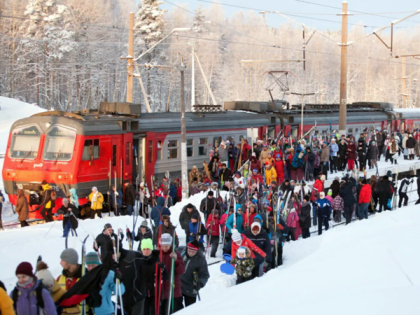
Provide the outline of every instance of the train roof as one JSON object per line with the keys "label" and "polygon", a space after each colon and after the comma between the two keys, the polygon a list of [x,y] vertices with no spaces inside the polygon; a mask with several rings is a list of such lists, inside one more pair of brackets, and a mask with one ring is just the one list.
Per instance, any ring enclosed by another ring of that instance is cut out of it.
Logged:
{"label": "train roof", "polygon": [[[40,127],[42,133],[47,133],[49,129],[52,125],[62,125],[75,129],[78,134],[85,135],[112,134],[120,134],[129,131],[134,133],[157,132],[180,132],[181,128],[180,112],[148,113],[142,113],[140,117],[124,114],[99,114],[98,112],[80,113],[72,113],[52,111],[34,115],[30,117],[18,120],[12,125],[12,129],[27,125],[36,124]],[[187,131],[191,131],[221,129],[240,129],[270,125],[275,125],[280,123],[280,119],[275,115],[235,111],[223,111],[206,113],[198,112],[186,112],[185,117]]]}

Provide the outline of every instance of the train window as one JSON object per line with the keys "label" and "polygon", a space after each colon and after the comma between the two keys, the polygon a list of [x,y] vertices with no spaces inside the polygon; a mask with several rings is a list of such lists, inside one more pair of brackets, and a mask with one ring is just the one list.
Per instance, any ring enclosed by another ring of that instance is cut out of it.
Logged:
{"label": "train window", "polygon": [[36,126],[26,126],[13,130],[11,144],[9,152],[9,157],[14,158],[31,159],[35,159],[38,154],[41,133]]}
{"label": "train window", "polygon": [[114,166],[115,168],[117,161],[117,145],[113,145],[113,153],[112,162],[112,166]]}
{"label": "train window", "polygon": [[222,140],[222,137],[218,136],[216,137],[214,137],[213,140],[213,147],[215,148],[219,147]]}
{"label": "train window", "polygon": [[348,128],[348,134],[353,134],[353,128]]}
{"label": "train window", "polygon": [[194,152],[193,147],[194,144],[194,140],[192,139],[187,139],[187,157],[192,157]]}
{"label": "train window", "polygon": [[198,155],[201,156],[206,156],[207,154],[207,147],[208,139],[206,138],[199,138],[199,141],[198,146],[199,144],[198,151]]}
{"label": "train window", "polygon": [[74,130],[60,126],[53,126],[47,133],[43,151],[43,159],[46,160],[63,161],[67,161],[71,160],[73,154],[76,137],[76,133]]}
{"label": "train window", "polygon": [[126,145],[126,165],[130,165],[131,157],[131,142],[127,142]]}
{"label": "train window", "polygon": [[234,143],[235,141],[234,137],[232,136],[227,136],[225,137],[226,141],[229,141],[229,143]]}
{"label": "train window", "polygon": [[153,141],[150,140],[149,142],[148,149],[148,158],[150,163],[153,162]]}
{"label": "train window", "polygon": [[358,133],[359,132],[359,128],[355,128],[355,132]]}
{"label": "train window", "polygon": [[178,147],[178,140],[169,140],[168,143],[168,148],[174,147]]}
{"label": "train window", "polygon": [[97,159],[99,158],[99,139],[94,139],[96,140],[85,140],[84,145],[83,153],[82,156],[82,160],[86,160]]}

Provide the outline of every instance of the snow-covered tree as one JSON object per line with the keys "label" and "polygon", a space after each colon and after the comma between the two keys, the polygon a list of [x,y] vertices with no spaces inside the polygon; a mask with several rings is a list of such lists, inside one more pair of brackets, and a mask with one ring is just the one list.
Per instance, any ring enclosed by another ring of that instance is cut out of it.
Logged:
{"label": "snow-covered tree", "polygon": [[144,45],[148,48],[157,42],[164,37],[165,22],[164,17],[165,11],[159,8],[160,1],[154,0],[142,0],[142,4],[135,17],[135,24],[134,29],[135,33],[136,43],[140,45]]}

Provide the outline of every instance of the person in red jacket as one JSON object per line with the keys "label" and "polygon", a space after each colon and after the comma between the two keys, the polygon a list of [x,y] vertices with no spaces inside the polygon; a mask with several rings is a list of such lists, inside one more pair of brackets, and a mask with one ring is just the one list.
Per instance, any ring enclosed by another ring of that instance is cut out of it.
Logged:
{"label": "person in red jacket", "polygon": [[243,139],[242,157],[242,163],[246,162],[248,159],[248,151],[251,150],[251,146],[249,145],[247,140],[245,139]]}
{"label": "person in red jacket", "polygon": [[324,192],[324,189],[325,175],[320,175],[315,181],[310,199],[313,204],[313,225],[317,226],[317,219],[316,208],[315,203],[318,198],[319,200],[319,194],[322,192]]}
{"label": "person in red jacket", "polygon": [[215,257],[219,243],[220,229],[220,225],[219,214],[218,210],[213,210],[211,214],[208,217],[206,227],[208,231],[209,236],[208,237],[209,241],[209,245],[211,245],[211,250],[210,257]]}
{"label": "person in red jacket", "polygon": [[279,186],[284,180],[284,164],[280,154],[276,154],[274,164],[277,175],[277,185]]}
{"label": "person in red jacket", "polygon": [[[174,308],[171,313],[178,311],[183,308],[183,300],[182,296],[180,276],[185,272],[185,269],[182,257],[178,252],[172,250],[172,237],[169,233],[165,233],[161,235],[160,243],[162,251],[162,260],[168,273],[171,274],[172,264],[172,260],[175,259],[174,268],[174,283],[175,287],[173,292],[172,292],[174,300]],[[169,314],[168,307],[171,307],[172,303],[168,303],[169,298],[170,282],[170,276],[168,279],[163,281],[161,288],[161,292],[162,300],[161,309],[163,314]]]}
{"label": "person in red jacket", "polygon": [[255,256],[254,252],[258,253],[261,257],[265,258],[266,256],[265,252],[262,250],[244,235],[240,233],[236,229],[232,229],[232,236],[231,253],[231,257],[236,257],[238,248],[242,246],[248,247],[251,251],[251,258],[255,260]]}
{"label": "person in red jacket", "polygon": [[243,226],[244,230],[250,227],[254,219],[254,218],[257,214],[256,209],[256,205],[251,203],[249,206],[248,211],[247,210],[244,214],[243,212]]}
{"label": "person in red jacket", "polygon": [[347,147],[347,151],[348,167],[348,171],[349,171],[353,170],[355,162],[356,156],[356,146],[352,140],[350,140],[349,144]]}
{"label": "person in red jacket", "polygon": [[250,165],[251,163],[250,168],[251,170],[255,170],[256,168],[258,174],[260,169],[261,171],[261,161],[260,161],[255,157],[257,156],[252,156],[251,158]]}
{"label": "person in red jacket", "polygon": [[366,179],[362,179],[362,186],[361,190],[359,194],[359,220],[368,219],[368,211],[369,205],[371,201],[372,193],[371,186],[367,183]]}

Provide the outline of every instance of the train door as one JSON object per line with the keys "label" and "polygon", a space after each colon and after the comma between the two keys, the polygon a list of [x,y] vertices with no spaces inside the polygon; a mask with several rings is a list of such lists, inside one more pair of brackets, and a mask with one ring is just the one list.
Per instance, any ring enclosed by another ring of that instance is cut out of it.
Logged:
{"label": "train door", "polygon": [[122,172],[122,181],[127,180],[131,181],[132,179],[132,171],[133,159],[132,146],[133,142],[132,133],[125,133],[123,136],[123,158],[121,158],[122,164],[121,168]]}
{"label": "train door", "polygon": [[115,185],[116,187],[117,188],[122,186],[121,183],[121,172],[119,171],[119,167],[121,159],[121,150],[120,146],[121,146],[120,136],[114,136],[111,141],[112,143],[111,162],[110,160],[111,168],[111,185]]}

